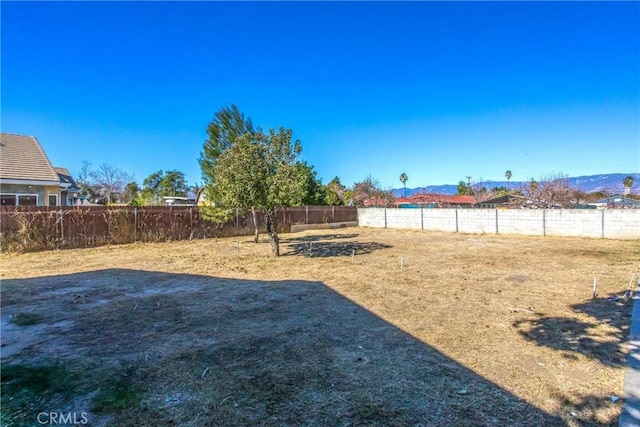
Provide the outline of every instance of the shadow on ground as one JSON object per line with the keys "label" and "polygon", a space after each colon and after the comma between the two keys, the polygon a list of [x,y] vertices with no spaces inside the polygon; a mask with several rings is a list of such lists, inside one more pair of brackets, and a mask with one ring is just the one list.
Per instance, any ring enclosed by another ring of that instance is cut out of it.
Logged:
{"label": "shadow on ground", "polygon": [[[631,320],[632,302],[625,303],[615,295],[608,298],[589,300],[571,307],[583,317],[556,317],[535,313],[532,318],[518,320],[513,324],[525,338],[539,345],[562,351],[561,355],[568,359],[577,360],[579,354],[611,367],[622,368],[626,366],[627,359],[625,348],[629,338],[629,331]],[[622,400],[612,401],[610,395],[586,395],[577,400],[564,396],[556,396],[556,400],[563,403],[564,408],[583,425],[618,425],[618,410],[606,412],[615,405],[623,404]],[[594,419],[599,413],[600,419]]]}
{"label": "shadow on ground", "polygon": [[376,242],[364,242],[350,241],[346,242],[340,241],[335,241],[336,239],[343,240],[358,237],[358,234],[340,234],[336,235],[321,235],[307,236],[296,238],[283,239],[282,242],[287,251],[285,255],[292,255],[310,257],[332,257],[347,256],[369,254],[376,250],[391,248],[392,246]]}
{"label": "shadow on ground", "polygon": [[[111,269],[70,275],[3,281],[2,297],[2,425],[34,425],[39,412],[85,413],[91,425],[180,425],[185,426],[214,425],[563,425],[562,420],[539,410],[318,282],[234,280],[203,276],[117,269]],[[38,313],[37,324],[19,326],[11,321],[21,312]]]}
{"label": "shadow on ground", "polygon": [[613,300],[604,298],[591,300],[572,306],[575,311],[589,316],[571,317],[552,317],[536,314],[534,319],[520,319],[513,324],[525,338],[541,346],[545,346],[565,352],[564,357],[575,358],[577,353],[581,354],[608,366],[619,367],[626,365],[626,357],[624,349],[629,337],[632,303],[625,303],[620,299]]}

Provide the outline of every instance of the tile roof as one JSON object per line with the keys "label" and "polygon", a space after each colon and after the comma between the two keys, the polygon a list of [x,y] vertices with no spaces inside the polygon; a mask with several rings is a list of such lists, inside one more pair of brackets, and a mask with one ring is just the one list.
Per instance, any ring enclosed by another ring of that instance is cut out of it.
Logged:
{"label": "tile roof", "polygon": [[37,139],[31,136],[26,136],[4,133],[0,133],[0,178],[4,179],[21,180],[50,181],[54,181],[59,182],[59,178]]}
{"label": "tile roof", "polygon": [[474,196],[464,195],[448,195],[431,193],[429,194],[417,194],[404,198],[400,197],[395,199],[397,204],[418,204],[435,203],[458,204],[473,204],[477,201]]}
{"label": "tile roof", "polygon": [[77,184],[69,172],[68,169],[60,167],[54,167],[54,171],[57,173],[61,183],[64,184],[69,184],[68,190],[74,190],[76,189],[79,190],[79,188]]}

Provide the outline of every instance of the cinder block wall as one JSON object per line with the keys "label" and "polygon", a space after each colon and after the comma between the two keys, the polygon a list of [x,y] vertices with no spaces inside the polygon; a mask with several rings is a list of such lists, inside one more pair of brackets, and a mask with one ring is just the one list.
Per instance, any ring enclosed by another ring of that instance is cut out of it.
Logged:
{"label": "cinder block wall", "polygon": [[498,210],[494,209],[427,209],[361,208],[358,212],[359,225],[368,227],[428,230],[470,233],[505,234],[552,236],[571,236],[597,238],[630,239],[640,239],[640,209],[606,210],[577,210],[561,209],[557,210],[525,209]]}

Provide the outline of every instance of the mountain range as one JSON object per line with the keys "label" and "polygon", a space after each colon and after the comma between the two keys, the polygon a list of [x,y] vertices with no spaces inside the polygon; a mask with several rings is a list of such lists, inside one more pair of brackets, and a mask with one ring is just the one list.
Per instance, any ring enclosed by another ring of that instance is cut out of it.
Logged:
{"label": "mountain range", "polygon": [[[588,193],[599,191],[603,191],[612,194],[622,194],[624,190],[623,180],[628,176],[633,176],[634,183],[630,190],[635,193],[640,192],[640,173],[615,173],[613,174],[604,174],[574,177],[567,178],[571,187],[578,188]],[[444,184],[406,189],[406,196],[421,193],[431,193],[446,194],[450,195],[457,194],[457,184]],[[529,181],[483,181],[478,183],[474,183],[473,186],[484,187],[490,190],[495,187],[504,187],[512,189],[518,189]],[[395,197],[404,197],[404,188],[392,189]]]}

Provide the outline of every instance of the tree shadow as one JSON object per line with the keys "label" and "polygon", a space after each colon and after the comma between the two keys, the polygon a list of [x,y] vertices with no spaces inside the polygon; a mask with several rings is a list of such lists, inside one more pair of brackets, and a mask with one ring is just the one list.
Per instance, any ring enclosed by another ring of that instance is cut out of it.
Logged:
{"label": "tree shadow", "polygon": [[[538,409],[319,282],[239,280],[205,276],[120,269],[110,269],[76,274],[2,281],[2,368],[22,366],[12,372],[41,372],[32,367],[57,366],[52,372],[68,372],[65,393],[45,387],[32,395],[2,377],[3,422],[8,419],[16,425],[33,425],[39,412],[85,412],[90,424],[120,425],[490,425],[563,425],[563,420]],[[11,324],[11,318],[20,312],[42,313],[42,323],[29,328]]]}
{"label": "tree shadow", "polygon": [[286,247],[288,251],[286,255],[294,256],[317,257],[333,257],[359,255],[369,254],[376,250],[391,248],[392,246],[376,242],[351,242],[347,243],[325,242],[307,242],[303,243],[287,244]]}
{"label": "tree shadow", "polygon": [[311,235],[301,236],[287,237],[282,239],[282,242],[289,243],[304,243],[315,242],[325,240],[336,240],[351,239],[355,238],[360,235],[356,233],[342,234],[335,234]]}
{"label": "tree shadow", "polygon": [[586,314],[591,319],[567,317],[549,317],[536,313],[534,319],[521,319],[513,323],[521,335],[539,345],[563,351],[563,356],[570,359],[576,358],[576,354],[581,354],[609,366],[618,367],[625,366],[626,362],[624,347],[628,340],[631,320],[631,303],[625,303],[620,299],[611,298],[591,300],[571,306],[577,313]]}

